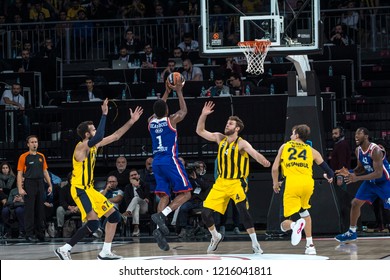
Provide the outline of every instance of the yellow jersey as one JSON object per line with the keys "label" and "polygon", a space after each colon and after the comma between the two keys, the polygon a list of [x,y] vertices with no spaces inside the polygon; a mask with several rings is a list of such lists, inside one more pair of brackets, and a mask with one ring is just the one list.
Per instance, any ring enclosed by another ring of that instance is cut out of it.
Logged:
{"label": "yellow jersey", "polygon": [[305,175],[312,177],[313,172],[312,170],[313,162],[313,158],[312,149],[310,145],[303,143],[295,141],[288,141],[285,145],[282,152],[281,157],[281,163],[283,174],[286,177],[290,176]]}
{"label": "yellow jersey", "polygon": [[[72,186],[84,188],[94,186],[94,169],[96,161],[97,150],[96,146],[94,146],[90,148],[89,152],[88,157],[83,160],[85,161],[80,162],[76,161],[73,153],[72,161],[73,167],[72,176],[72,180],[71,182]],[[76,146],[77,148],[77,145],[81,144],[81,142],[79,142]]]}
{"label": "yellow jersey", "polygon": [[247,178],[249,174],[249,155],[245,152],[241,154],[238,148],[238,142],[243,138],[239,137],[234,141],[229,144],[226,136],[219,144],[217,159],[218,157],[218,173],[220,178],[229,179],[234,179]]}

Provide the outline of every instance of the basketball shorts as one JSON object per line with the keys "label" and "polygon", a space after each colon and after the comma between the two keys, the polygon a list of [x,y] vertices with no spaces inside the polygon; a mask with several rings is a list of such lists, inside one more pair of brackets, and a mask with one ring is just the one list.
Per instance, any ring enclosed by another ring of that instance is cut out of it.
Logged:
{"label": "basketball shorts", "polygon": [[169,196],[171,195],[171,190],[174,193],[187,192],[192,190],[191,182],[190,183],[186,172],[180,160],[178,164],[160,165],[153,165],[153,170],[157,185],[156,186],[155,192],[159,197],[165,194]]}
{"label": "basketball shorts", "polygon": [[294,214],[300,212],[301,208],[306,209],[312,208],[309,202],[314,190],[314,181],[311,177],[303,176],[295,176],[297,177],[287,176],[285,183],[285,189],[283,195],[283,204],[284,214],[283,212],[284,217],[289,217]]}
{"label": "basketball shorts", "polygon": [[381,183],[376,183],[369,181],[363,181],[363,182],[360,186],[355,196],[357,199],[366,201],[370,203],[373,203],[378,196],[383,202],[384,204],[384,208],[389,209],[390,209],[390,181],[385,181]]}
{"label": "basketball shorts", "polygon": [[204,200],[203,206],[218,212],[224,214],[228,205],[230,199],[232,199],[234,202],[236,204],[242,201],[246,200],[246,196],[245,192],[247,188],[247,181],[244,179],[231,179],[217,178],[205,201]]}

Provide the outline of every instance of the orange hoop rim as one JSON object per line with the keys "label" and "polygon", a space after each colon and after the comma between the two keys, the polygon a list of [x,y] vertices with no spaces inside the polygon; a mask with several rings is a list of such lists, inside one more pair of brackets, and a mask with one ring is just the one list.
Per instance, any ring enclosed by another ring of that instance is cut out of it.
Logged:
{"label": "orange hoop rim", "polygon": [[271,41],[266,39],[258,39],[260,40],[248,41],[238,42],[238,46],[243,47],[250,47],[263,48],[267,48],[271,45]]}

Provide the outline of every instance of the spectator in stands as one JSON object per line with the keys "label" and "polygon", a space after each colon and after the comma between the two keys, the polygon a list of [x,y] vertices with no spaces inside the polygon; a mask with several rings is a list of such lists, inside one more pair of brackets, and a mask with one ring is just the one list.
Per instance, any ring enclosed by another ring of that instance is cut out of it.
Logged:
{"label": "spectator in stands", "polygon": [[68,29],[71,34],[72,32],[72,24],[68,22],[65,22],[69,19],[67,19],[67,15],[65,10],[61,10],[59,13],[59,17],[58,20],[62,22],[56,23],[55,28],[54,26],[56,37],[56,43],[57,43],[56,47],[59,49],[66,49],[67,31]]}
{"label": "spectator in stands", "polygon": [[216,33],[221,32],[222,34],[225,30],[225,23],[229,21],[228,20],[225,16],[220,15],[224,13],[220,4],[221,3],[215,2],[212,6],[212,11],[210,17],[209,28],[210,32]]}
{"label": "spectator in stands", "polygon": [[345,32],[345,25],[337,24],[334,29],[334,30],[331,35],[330,40],[334,45],[339,46],[347,46],[353,44],[353,42],[350,38]]}
{"label": "spectator in stands", "polygon": [[153,52],[153,49],[150,43],[146,43],[144,46],[144,54],[142,54],[140,55],[141,67],[144,68],[154,68],[160,65],[161,65],[161,61],[159,57]]}
{"label": "spectator in stands", "polygon": [[140,236],[139,223],[139,215],[144,214],[148,212],[150,200],[149,195],[150,197],[150,192],[146,185],[140,179],[140,175],[136,169],[131,169],[129,177],[130,183],[126,186],[124,195],[127,207],[123,215],[126,217],[132,217],[133,231],[132,236]]}
{"label": "spectator in stands", "polygon": [[7,14],[9,19],[13,19],[15,15],[20,15],[20,16],[24,22],[27,22],[29,19],[29,10],[25,4],[24,5],[23,0],[15,0],[14,3],[9,6],[7,10]]}
{"label": "spectator in stands", "polygon": [[192,210],[198,208],[203,208],[203,202],[207,196],[209,190],[211,186],[207,181],[203,180],[202,176],[199,174],[200,170],[200,162],[194,162],[196,163],[186,165],[186,171],[192,186],[191,197],[188,201],[181,205],[178,214],[176,225],[178,225],[178,230],[180,230],[179,237],[185,238],[191,229],[192,227],[190,223],[189,216]]}
{"label": "spectator in stands", "polygon": [[0,193],[3,193],[8,196],[11,190],[15,187],[16,177],[12,169],[11,165],[7,162],[2,162],[0,165]]}
{"label": "spectator in stands", "polygon": [[130,62],[131,60],[130,56],[126,47],[127,46],[121,46],[119,50],[119,56],[115,59],[127,62]]}
{"label": "spectator in stands", "polygon": [[131,4],[126,6],[123,6],[122,10],[122,14],[123,18],[143,18],[145,15],[145,4],[143,4],[141,0],[133,0]]}
{"label": "spectator in stands", "polygon": [[116,160],[116,170],[114,170],[108,173],[108,176],[114,176],[117,178],[118,184],[118,188],[124,191],[126,186],[129,182],[129,177],[130,171],[127,167],[127,159],[123,156],[118,156]]}
{"label": "spectator in stands", "polygon": [[[108,18],[107,15],[106,11],[103,5],[102,4],[101,0],[91,0],[89,3],[83,6],[86,12],[88,19],[93,20],[105,19]],[[99,25],[101,24],[97,23],[99,27]]]}
{"label": "spectator in stands", "polygon": [[21,51],[22,60],[20,66],[18,69],[18,72],[21,73],[29,71],[33,71],[38,70],[38,64],[35,59],[31,58],[31,54],[29,50],[25,49]]}
{"label": "spectator in stands", "polygon": [[25,112],[25,99],[21,93],[22,93],[22,87],[19,83],[14,83],[11,90],[6,90],[4,91],[0,101],[0,105],[6,105],[8,110],[9,109],[17,110],[16,116],[17,116],[18,123],[22,124],[23,128],[23,137],[26,138],[29,134],[30,136],[30,120],[26,113]]}
{"label": "spectator in stands", "polygon": [[77,19],[78,21],[74,23],[73,28],[74,26],[74,34],[76,42],[76,46],[80,46],[79,47],[76,51],[76,57],[82,59],[84,59],[88,57],[89,50],[92,44],[91,39],[93,31],[94,24],[88,20],[87,16],[86,18],[86,13],[83,9],[79,9],[77,13],[78,18]]}
{"label": "spectator in stands", "polygon": [[183,69],[184,71],[182,73],[186,81],[203,81],[203,73],[200,67],[194,66],[193,65],[190,59],[185,59],[183,62]]}
{"label": "spectator in stands", "polygon": [[181,48],[184,53],[187,53],[200,50],[199,49],[199,45],[198,41],[194,40],[193,39],[192,35],[189,33],[185,33],[187,34],[184,34],[183,42],[182,42],[177,46]]}
{"label": "spectator in stands", "polygon": [[38,57],[42,58],[55,59],[57,56],[57,52],[52,40],[53,39],[47,38],[46,38],[43,45],[42,45],[39,54],[38,52]]}
{"label": "spectator in stands", "polygon": [[222,77],[218,76],[217,76],[214,81],[215,85],[210,87],[207,91],[210,91],[210,96],[214,97],[215,96],[230,96],[230,90],[228,86],[224,85],[224,81]]}
{"label": "spectator in stands", "polygon": [[236,73],[242,76],[241,66],[239,65],[234,57],[226,57],[225,60],[227,62],[222,65],[221,65],[220,69],[218,69],[218,73],[222,73],[220,74],[226,79],[228,79],[232,73]]}
{"label": "spectator in stands", "polygon": [[[3,209],[5,206],[7,202],[8,197],[4,192],[0,190],[0,213],[2,214]],[[2,218],[2,215],[0,215],[0,229],[2,226],[3,230],[0,233],[0,240],[3,236],[4,232],[4,222]]]}
{"label": "spectator in stands", "polygon": [[[8,197],[8,199],[2,210],[2,217],[5,227],[5,232],[4,238],[12,238],[12,224],[16,221],[18,224],[18,230],[19,228],[18,238],[21,239],[25,238],[25,234],[24,217],[25,209],[24,200],[23,196],[18,193],[18,189],[14,187],[11,191]],[[0,203],[4,203],[4,196],[2,196]]]}
{"label": "spectator in stands", "polygon": [[176,58],[181,58],[183,61],[186,57],[186,55],[185,55],[180,47],[175,47],[173,50],[173,57]]}
{"label": "spectator in stands", "polygon": [[246,95],[246,87],[249,86],[250,93],[251,92],[253,92],[252,89],[253,88],[251,83],[242,80],[242,79],[240,75],[236,73],[232,73],[229,78],[230,94],[233,95]]}
{"label": "spectator in stands", "polygon": [[357,11],[353,10],[355,7],[355,1],[352,0],[347,2],[347,6],[343,8],[348,10],[346,11],[347,12],[342,14],[340,24],[345,24],[347,28],[346,33],[351,37],[354,42],[357,42],[358,27],[359,19],[359,15]]}
{"label": "spectator in stands", "polygon": [[150,202],[149,207],[149,213],[152,213],[151,214],[156,212],[156,207],[159,201],[159,197],[155,195],[155,193],[154,192],[157,184],[156,181],[153,171],[152,166],[153,159],[154,158],[150,157],[146,159],[145,164],[145,168],[137,172],[140,174],[140,179],[145,186],[146,189],[149,189],[150,194],[149,195]]}
{"label": "spectator in stands", "polygon": [[170,74],[174,72],[176,72],[179,70],[176,67],[176,62],[174,60],[168,59],[168,64],[166,68],[165,68],[161,74],[161,79],[164,83],[169,75]]}
{"label": "spectator in stands", "polygon": [[42,13],[45,20],[50,20],[51,16],[49,10],[43,7],[41,2],[40,1],[36,1],[34,5],[31,6],[29,13],[29,19],[32,21],[38,21],[39,14]]}
{"label": "spectator in stands", "polygon": [[99,101],[103,99],[103,92],[99,89],[94,86],[95,85],[93,80],[91,77],[87,77],[85,81],[86,89],[87,87],[88,100],[91,101]]}
{"label": "spectator in stands", "polygon": [[67,11],[67,18],[70,20],[77,20],[78,18],[78,14],[80,10],[85,11],[85,10],[80,4],[79,0],[73,0],[70,7]]}
{"label": "spectator in stands", "polygon": [[59,205],[57,209],[56,208],[57,230],[57,237],[63,238],[63,227],[65,222],[65,218],[69,218],[73,216],[77,216],[81,217],[80,211],[71,195],[70,189],[71,187],[71,182],[72,174],[70,171],[67,176],[67,180],[66,184],[62,187],[61,188],[59,192]]}
{"label": "spectator in stands", "polygon": [[127,28],[124,40],[120,43],[120,48],[124,47],[127,49],[127,53],[129,54],[133,54],[139,52],[141,49],[141,43],[139,39],[137,38],[136,37],[132,30],[128,29]]}

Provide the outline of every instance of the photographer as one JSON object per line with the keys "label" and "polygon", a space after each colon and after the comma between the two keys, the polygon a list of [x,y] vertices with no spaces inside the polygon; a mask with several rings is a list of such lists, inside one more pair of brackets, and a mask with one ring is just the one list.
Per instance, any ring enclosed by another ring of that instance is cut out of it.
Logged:
{"label": "photographer", "polygon": [[207,196],[210,188],[210,184],[206,183],[208,182],[202,178],[205,173],[205,166],[203,162],[197,162],[193,163],[188,163],[186,166],[186,170],[191,184],[193,188],[191,192],[191,198],[181,206],[178,216],[177,223],[179,229],[181,229],[179,237],[183,238],[187,236],[187,231],[191,229],[191,226],[189,222],[189,216],[190,212],[194,209],[203,207],[203,202]]}
{"label": "photographer", "polygon": [[13,188],[10,193],[7,202],[2,211],[2,218],[5,224],[5,229],[6,233],[3,238],[12,238],[12,230],[11,226],[14,222],[18,222],[19,230],[18,238],[22,239],[25,237],[24,222],[24,201],[23,196],[20,195],[17,188]]}
{"label": "photographer", "polygon": [[128,217],[132,217],[132,223],[134,227],[133,230],[132,236],[136,236],[136,237],[140,236],[139,222],[139,218],[140,214],[144,214],[148,212],[148,205],[150,201],[149,196],[150,193],[148,187],[140,179],[140,175],[136,169],[131,169],[129,177],[130,184],[126,185],[124,194],[127,207],[126,212],[122,214]]}

